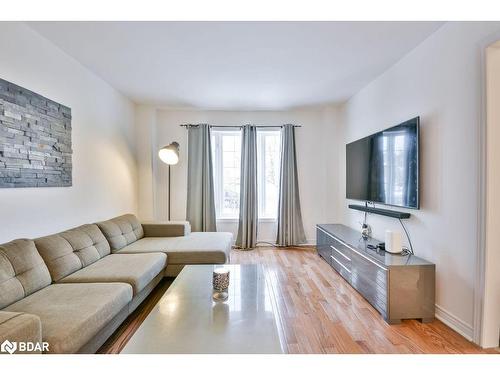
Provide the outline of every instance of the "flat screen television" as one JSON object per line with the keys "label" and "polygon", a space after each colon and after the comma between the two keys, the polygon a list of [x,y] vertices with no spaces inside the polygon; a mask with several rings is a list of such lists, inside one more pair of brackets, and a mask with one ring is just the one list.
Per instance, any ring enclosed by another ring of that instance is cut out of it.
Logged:
{"label": "flat screen television", "polygon": [[419,116],[398,125],[379,132],[353,142],[346,145],[346,198],[408,208],[419,209]]}

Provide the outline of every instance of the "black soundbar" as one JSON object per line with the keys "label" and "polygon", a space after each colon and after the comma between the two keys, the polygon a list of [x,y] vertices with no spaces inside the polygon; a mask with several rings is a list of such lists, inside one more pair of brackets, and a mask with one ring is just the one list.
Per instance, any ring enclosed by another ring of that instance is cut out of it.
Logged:
{"label": "black soundbar", "polygon": [[384,216],[400,219],[406,219],[410,218],[411,214],[406,212],[395,211],[391,210],[371,207],[367,207],[362,205],[359,205],[349,204],[348,207],[355,210],[371,213]]}

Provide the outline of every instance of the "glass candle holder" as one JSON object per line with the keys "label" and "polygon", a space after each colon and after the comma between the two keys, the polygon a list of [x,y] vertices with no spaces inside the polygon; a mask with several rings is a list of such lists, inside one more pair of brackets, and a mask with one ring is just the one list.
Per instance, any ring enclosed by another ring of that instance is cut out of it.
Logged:
{"label": "glass candle holder", "polygon": [[228,298],[229,278],[229,270],[224,268],[218,268],[213,271],[213,298],[217,300],[225,300]]}

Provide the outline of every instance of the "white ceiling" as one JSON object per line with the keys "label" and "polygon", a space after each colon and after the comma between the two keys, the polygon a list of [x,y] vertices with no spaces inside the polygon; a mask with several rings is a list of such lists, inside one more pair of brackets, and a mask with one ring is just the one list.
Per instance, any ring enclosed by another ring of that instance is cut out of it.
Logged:
{"label": "white ceiling", "polygon": [[29,26],[61,48],[135,102],[176,107],[195,107],[207,109],[279,109],[344,101],[396,62],[441,26],[441,22],[29,22]]}

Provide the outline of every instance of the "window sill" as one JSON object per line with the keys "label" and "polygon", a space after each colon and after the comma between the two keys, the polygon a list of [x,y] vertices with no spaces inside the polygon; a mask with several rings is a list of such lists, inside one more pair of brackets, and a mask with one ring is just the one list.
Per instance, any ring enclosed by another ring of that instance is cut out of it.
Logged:
{"label": "window sill", "polygon": [[[237,218],[219,218],[215,220],[218,222],[229,223],[236,223],[240,220]],[[258,221],[261,222],[269,223],[273,223],[277,222],[277,219],[271,218],[259,218]]]}
{"label": "window sill", "polygon": [[233,222],[237,222],[240,220],[237,218],[219,218],[215,220],[218,222],[226,222],[230,223]]}
{"label": "window sill", "polygon": [[258,221],[261,222],[266,222],[273,223],[277,222],[277,219],[275,218],[259,218]]}

